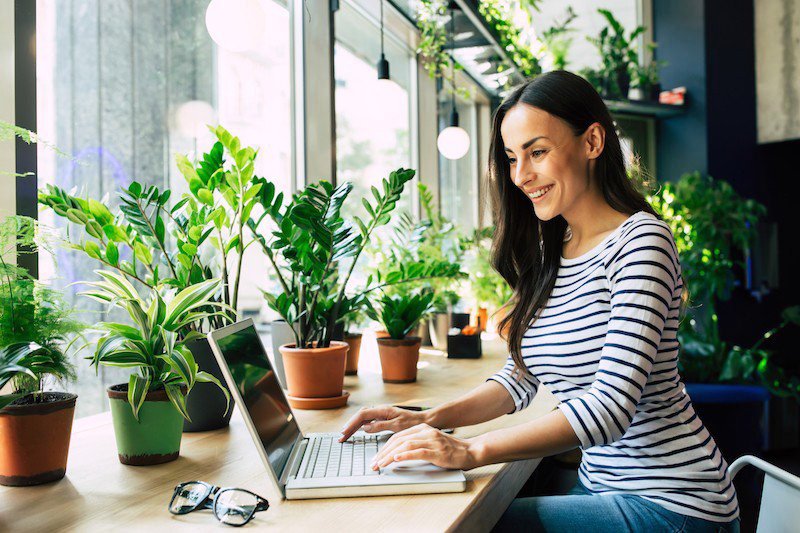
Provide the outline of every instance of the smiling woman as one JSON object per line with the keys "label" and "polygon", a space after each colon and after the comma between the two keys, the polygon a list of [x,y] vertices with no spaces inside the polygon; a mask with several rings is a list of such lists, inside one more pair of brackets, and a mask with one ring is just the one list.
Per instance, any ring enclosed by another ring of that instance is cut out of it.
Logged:
{"label": "smiling woman", "polygon": [[[397,461],[425,460],[442,467],[469,469],[487,464],[550,455],[578,447],[583,451],[578,484],[569,495],[514,500],[496,527],[500,531],[541,530],[641,531],[646,530],[738,531],[738,503],[725,461],[711,436],[697,416],[677,371],[679,345],[676,334],[685,292],[677,250],[669,226],[659,218],[627,176],[620,145],[610,114],[596,91],[584,79],[562,70],[541,75],[512,92],[495,113],[490,158],[490,175],[496,228],[492,263],[514,290],[510,313],[499,327],[510,326],[507,365],[481,386],[462,397],[422,413],[402,413],[391,407],[363,410],[342,429],[345,438],[366,421],[369,431],[392,430],[397,432],[375,458],[374,468],[384,468]],[[542,384],[560,400],[558,408],[535,421],[461,440],[436,429],[477,424],[528,407]],[[565,243],[568,225],[574,236]]]}

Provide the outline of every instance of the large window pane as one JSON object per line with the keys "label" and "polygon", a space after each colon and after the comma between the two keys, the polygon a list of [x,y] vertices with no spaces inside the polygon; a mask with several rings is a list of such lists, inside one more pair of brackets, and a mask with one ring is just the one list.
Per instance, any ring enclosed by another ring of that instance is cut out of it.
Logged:
{"label": "large window pane", "polygon": [[[37,110],[39,134],[71,157],[60,157],[45,148],[39,150],[39,184],[51,183],[97,199],[107,196],[109,204],[116,205],[115,191],[132,180],[173,189],[173,199],[187,188],[173,161],[177,153],[189,154],[191,159],[211,147],[212,139],[204,124],[221,124],[241,138],[243,144],[258,146],[257,173],[275,181],[279,189],[291,192],[291,102],[289,16],[286,6],[274,0],[260,0],[266,27],[262,40],[250,51],[236,54],[218,50],[208,34],[204,19],[208,0],[37,0]],[[82,318],[92,324],[106,317],[85,298],[76,298],[74,281],[94,279],[98,264],[75,252],[57,250],[55,258],[41,253],[41,277],[61,286],[79,309],[89,310]],[[105,386],[125,380],[126,373],[101,369],[99,379],[84,360],[77,360],[79,381],[68,388],[79,393],[78,416],[106,410]],[[254,249],[246,259],[240,299],[242,310],[257,310],[263,305],[258,287],[264,287],[268,271],[264,259]],[[43,210],[42,222],[63,230],[63,220]]]}
{"label": "large window pane", "polygon": [[[475,103],[458,98],[455,105],[459,115],[459,125],[470,135],[470,147],[466,155],[457,160],[450,160],[439,154],[440,184],[440,206],[442,214],[453,222],[460,233],[469,234],[478,226],[478,197],[477,126],[476,107]],[[449,125],[449,120],[452,108],[451,98],[442,93],[439,107],[440,131]],[[477,91],[477,87],[472,86],[472,92]]]}

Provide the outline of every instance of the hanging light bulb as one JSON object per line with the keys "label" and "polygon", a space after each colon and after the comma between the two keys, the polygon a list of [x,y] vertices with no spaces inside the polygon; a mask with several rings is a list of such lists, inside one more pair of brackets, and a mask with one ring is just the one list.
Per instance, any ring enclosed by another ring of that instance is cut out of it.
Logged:
{"label": "hanging light bulb", "polygon": [[[451,103],[452,107],[450,117],[449,126],[443,129],[439,134],[437,140],[437,146],[440,153],[447,159],[456,160],[465,156],[469,150],[470,146],[470,138],[468,133],[464,129],[459,126],[459,117],[456,106],[456,93],[455,74],[454,67],[455,59],[451,55],[452,97]],[[454,14],[451,8],[451,43],[453,42],[454,30]],[[455,49],[451,45],[451,51]]]}
{"label": "hanging light bulb", "polygon": [[231,52],[243,52],[254,48],[259,39],[263,37],[266,30],[266,17],[258,0],[211,0],[206,11],[205,22],[209,34],[217,45]]}
{"label": "hanging light bulb", "polygon": [[377,89],[382,96],[381,100],[385,100],[384,94],[385,95],[394,89],[394,83],[390,77],[390,65],[388,60],[386,59],[384,51],[384,25],[383,4],[383,0],[380,0],[380,30],[381,52],[380,58],[377,64]]}

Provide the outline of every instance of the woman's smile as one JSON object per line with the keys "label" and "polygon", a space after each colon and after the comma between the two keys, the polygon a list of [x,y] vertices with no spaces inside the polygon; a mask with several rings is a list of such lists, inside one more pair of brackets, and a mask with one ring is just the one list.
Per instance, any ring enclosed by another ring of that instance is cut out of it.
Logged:
{"label": "woman's smile", "polygon": [[553,184],[542,189],[539,189],[531,193],[527,194],[534,204],[540,203],[554,186]]}

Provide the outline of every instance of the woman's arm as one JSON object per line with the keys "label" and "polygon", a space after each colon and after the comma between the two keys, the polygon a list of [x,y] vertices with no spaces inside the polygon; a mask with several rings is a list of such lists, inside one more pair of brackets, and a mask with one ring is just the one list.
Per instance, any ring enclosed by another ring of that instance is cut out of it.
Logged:
{"label": "woman's arm", "polygon": [[491,420],[515,410],[515,402],[503,386],[495,381],[487,381],[461,397],[426,411],[416,412],[389,406],[362,409],[347,422],[341,431],[342,435],[340,440],[344,441],[360,428],[370,433],[388,430],[398,432],[422,424],[438,428],[451,428],[472,425]]}
{"label": "woman's arm", "polygon": [[551,455],[572,449],[580,445],[579,439],[564,415],[560,410],[555,410],[533,421],[507,428],[492,431],[470,439],[460,439],[443,433],[427,425],[422,424],[396,434],[390,440],[375,457],[372,468],[378,470],[396,461],[415,460],[425,460],[442,467],[467,470],[484,465]]}

